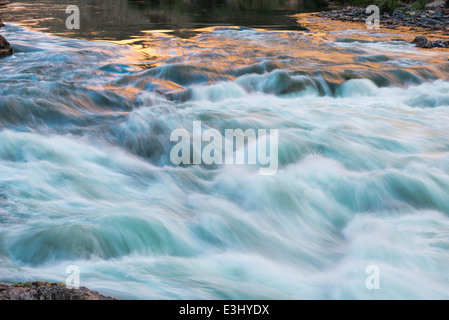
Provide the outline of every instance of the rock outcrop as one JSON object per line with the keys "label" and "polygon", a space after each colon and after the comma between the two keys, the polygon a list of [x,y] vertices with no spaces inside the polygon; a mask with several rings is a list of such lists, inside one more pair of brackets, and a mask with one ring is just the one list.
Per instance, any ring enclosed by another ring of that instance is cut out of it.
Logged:
{"label": "rock outcrop", "polygon": [[[13,54],[13,49],[11,45],[9,43],[4,37],[0,35],[0,56],[9,55]],[[0,0],[0,7],[9,3],[8,1],[4,0]],[[6,25],[2,22],[1,12],[0,15],[0,28]]]}
{"label": "rock outcrop", "polygon": [[6,55],[10,55],[13,54],[13,49],[11,45],[9,43],[4,37],[0,35],[0,56]]}
{"label": "rock outcrop", "polygon": [[0,300],[117,300],[114,298],[105,296],[95,291],[92,291],[85,287],[81,287],[78,289],[70,289],[65,285],[61,283],[53,283],[36,281],[38,282],[34,282],[20,283],[13,285],[0,284]]}

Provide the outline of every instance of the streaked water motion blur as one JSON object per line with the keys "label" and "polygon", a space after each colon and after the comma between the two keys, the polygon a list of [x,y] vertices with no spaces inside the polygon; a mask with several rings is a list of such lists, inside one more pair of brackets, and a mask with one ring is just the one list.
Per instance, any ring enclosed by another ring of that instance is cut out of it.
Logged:
{"label": "streaked water motion blur", "polygon": [[[288,25],[239,24],[223,17],[224,24],[195,18],[195,7],[178,11],[143,5],[135,10],[131,1],[112,1],[104,10],[120,10],[135,17],[136,24],[123,24],[120,20],[110,27],[86,29],[64,35],[64,20],[59,27],[51,10],[48,24],[40,7],[55,3],[53,8],[62,8],[64,1],[48,0],[33,4],[13,1],[4,14],[6,25],[1,32],[15,48],[15,55],[0,59],[0,281],[10,283],[33,280],[65,281],[67,265],[80,266],[81,284],[119,298],[144,299],[354,299],[449,298],[449,76],[448,51],[425,51],[408,43],[414,36],[404,31],[370,30],[354,23],[352,30],[339,23],[323,23],[304,13],[287,17]],[[170,133],[177,128],[191,129],[193,121],[201,121],[205,129],[279,129],[279,172],[273,176],[263,176],[252,166],[174,166],[170,161]],[[152,12],[167,12],[167,20],[181,12],[188,12],[180,29],[171,22],[162,27],[140,21]],[[369,291],[365,285],[368,265],[377,265],[381,273],[381,289]],[[281,12],[268,7],[265,16]],[[115,7],[119,2],[126,10]]]}

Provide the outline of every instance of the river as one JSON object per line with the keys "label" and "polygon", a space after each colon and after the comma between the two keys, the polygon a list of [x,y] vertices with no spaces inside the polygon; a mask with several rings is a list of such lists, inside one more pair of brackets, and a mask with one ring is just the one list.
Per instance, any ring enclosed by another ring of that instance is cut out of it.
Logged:
{"label": "river", "polygon": [[[13,1],[3,12],[4,27],[0,31],[16,50],[13,56],[0,58],[0,282],[12,283],[36,280],[65,282],[67,266],[78,267],[82,286],[122,299],[449,299],[449,51],[417,49],[411,42],[414,35],[404,30],[369,30],[361,24],[346,24],[319,20],[303,12],[313,9],[296,2],[266,8],[263,1],[248,8],[216,1],[178,7],[143,1],[69,1],[81,7],[81,30],[66,30],[65,0]],[[258,165],[175,165],[169,155],[175,143],[170,140],[171,132],[182,127],[192,133],[193,123],[201,121],[203,131],[211,128],[223,133],[228,129],[279,130],[277,173],[261,176]],[[369,266],[377,267],[381,286],[372,291],[367,284]]]}

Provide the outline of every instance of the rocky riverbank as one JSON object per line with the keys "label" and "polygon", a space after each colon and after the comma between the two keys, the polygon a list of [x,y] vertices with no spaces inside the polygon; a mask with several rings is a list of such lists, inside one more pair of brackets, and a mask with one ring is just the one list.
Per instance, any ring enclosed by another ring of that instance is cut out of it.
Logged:
{"label": "rocky riverbank", "polygon": [[[405,6],[396,10],[392,13],[385,12],[381,13],[380,20],[380,24],[388,28],[395,28],[399,26],[408,27],[413,30],[420,28],[424,28],[432,30],[440,30],[449,33],[449,8],[440,7],[432,9],[427,9],[419,10],[415,9],[410,6]],[[316,16],[334,20],[358,22],[365,22],[372,13],[366,13],[366,8],[347,7],[342,9],[320,12]]]}
{"label": "rocky riverbank", "polygon": [[[443,6],[435,7],[428,7],[422,10],[418,10],[410,6],[405,6],[398,9],[392,13],[382,12],[380,18],[381,25],[391,28],[394,28],[398,26],[410,27],[411,31],[420,28],[424,28],[432,30],[440,30],[449,33],[449,8],[443,7],[444,3],[439,4]],[[330,11],[326,11],[317,13],[316,16],[340,21],[365,22],[372,13],[366,13],[366,8],[349,7],[347,7]]]}
{"label": "rocky riverbank", "polygon": [[[424,9],[419,10],[409,5],[403,6],[397,9],[393,13],[381,12],[380,19],[380,26],[384,28],[394,29],[398,27],[408,27],[410,31],[414,31],[418,32],[425,31],[439,31],[441,35],[449,36],[449,9],[444,1],[439,0],[428,4]],[[372,13],[367,13],[366,8],[346,6],[342,8],[330,11],[318,12],[315,16],[328,19],[350,22],[366,22],[368,18]],[[449,41],[441,40],[430,41],[425,37],[418,35],[412,43],[422,48],[449,48]]]}
{"label": "rocky riverbank", "polygon": [[[424,28],[432,30],[440,30],[449,33],[449,7],[448,9],[443,1],[436,1],[429,4],[423,9],[419,10],[409,5],[404,6],[397,9],[392,13],[385,12],[381,12],[380,21],[381,25],[390,28],[394,28],[400,26],[412,28],[410,29]],[[316,16],[333,20],[357,22],[365,22],[371,14],[366,12],[366,8],[362,7],[354,7],[349,6],[330,11],[325,11],[317,13]]]}
{"label": "rocky riverbank", "polygon": [[13,285],[0,284],[0,300],[117,300],[111,297],[102,295],[96,291],[92,291],[85,287],[81,287],[78,289],[70,289],[61,283],[57,283],[41,282],[37,281],[37,282],[20,283]]}

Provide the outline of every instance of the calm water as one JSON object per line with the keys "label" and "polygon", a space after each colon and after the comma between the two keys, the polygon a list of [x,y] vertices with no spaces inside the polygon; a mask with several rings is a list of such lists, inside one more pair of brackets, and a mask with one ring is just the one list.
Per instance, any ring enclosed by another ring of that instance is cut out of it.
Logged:
{"label": "calm water", "polygon": [[[303,15],[263,22],[266,16],[279,17],[286,13],[273,8],[247,12],[258,23],[229,14],[236,10],[223,5],[204,9],[208,16],[197,18],[197,6],[169,10],[161,5],[154,7],[112,0],[103,12],[95,1],[87,2],[90,14],[82,18],[81,34],[66,34],[56,15],[64,8],[62,0],[49,8],[50,0],[32,4],[13,2],[3,16],[7,25],[1,32],[15,48],[15,55],[0,60],[0,282],[12,283],[31,280],[66,281],[66,266],[75,265],[81,269],[81,284],[119,298],[144,299],[299,299],[360,299],[449,298],[449,74],[448,51],[421,50],[408,43],[414,35],[388,30],[371,31],[355,24],[352,31],[342,24],[316,21]],[[181,127],[191,131],[193,121],[201,121],[204,129],[279,129],[279,171],[273,176],[260,176],[257,166],[220,165],[176,166],[170,160],[170,132]],[[372,291],[365,288],[367,266],[377,265],[381,273],[381,289]],[[121,16],[127,23],[114,21]],[[215,17],[224,23],[213,24]]]}
{"label": "calm water", "polygon": [[[147,0],[74,0],[14,1],[3,10],[4,20],[10,22],[33,27],[37,29],[59,35],[91,39],[105,39],[122,40],[142,34],[141,30],[171,30],[181,37],[188,37],[195,34],[194,29],[220,25],[225,26],[242,26],[288,30],[300,30],[304,29],[289,15],[297,13],[316,10],[324,6],[320,5],[320,1],[302,0],[254,0],[250,1],[234,0],[199,0],[195,1],[183,0],[161,1]],[[65,12],[67,5],[76,5],[80,8],[82,29],[78,30],[66,30],[65,21],[68,16]]]}

